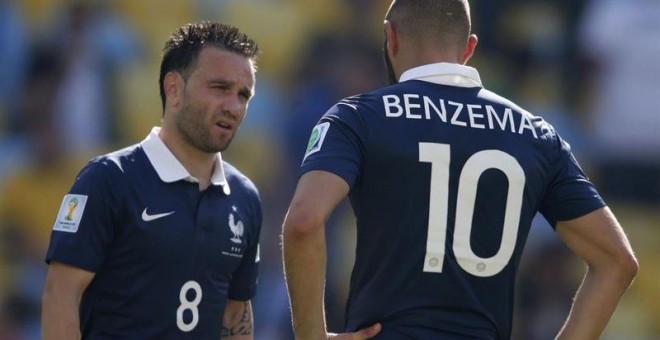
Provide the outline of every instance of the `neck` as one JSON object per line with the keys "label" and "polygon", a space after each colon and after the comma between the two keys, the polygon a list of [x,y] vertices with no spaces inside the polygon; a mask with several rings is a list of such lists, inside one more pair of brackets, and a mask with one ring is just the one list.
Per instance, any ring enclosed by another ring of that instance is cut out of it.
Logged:
{"label": "neck", "polygon": [[399,79],[403,73],[403,72],[416,67],[429,64],[440,63],[450,63],[463,65],[463,63],[459,61],[458,54],[452,51],[421,51],[409,50],[413,53],[407,53],[400,58],[400,67],[397,76]]}
{"label": "neck", "polygon": [[208,153],[200,150],[186,141],[176,128],[170,127],[163,124],[159,133],[160,138],[172,153],[188,172],[199,181],[200,190],[204,190],[209,186],[215,163],[216,153]]}

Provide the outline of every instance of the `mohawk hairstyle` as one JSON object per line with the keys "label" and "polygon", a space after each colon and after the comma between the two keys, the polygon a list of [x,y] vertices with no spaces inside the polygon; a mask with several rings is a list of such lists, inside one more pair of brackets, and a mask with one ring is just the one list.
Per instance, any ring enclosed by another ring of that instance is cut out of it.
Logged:
{"label": "mohawk hairstyle", "polygon": [[198,23],[190,23],[181,27],[174,32],[166,42],[163,51],[163,55],[161,63],[159,81],[160,93],[163,109],[165,108],[165,102],[166,98],[163,84],[165,75],[171,71],[177,71],[185,80],[189,76],[189,72],[195,65],[200,52],[204,46],[212,46],[236,53],[253,61],[256,67],[257,54],[260,52],[256,42],[243,33],[237,28],[233,26],[214,22],[203,21]]}

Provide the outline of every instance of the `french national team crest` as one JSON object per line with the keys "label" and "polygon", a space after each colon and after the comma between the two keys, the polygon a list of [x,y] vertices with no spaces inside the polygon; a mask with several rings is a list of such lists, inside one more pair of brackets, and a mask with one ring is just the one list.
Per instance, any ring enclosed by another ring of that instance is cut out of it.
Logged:
{"label": "french national team crest", "polygon": [[[234,217],[234,213],[230,213],[228,219],[228,224],[230,229],[233,234],[233,237],[229,239],[235,243],[239,244],[242,243],[241,237],[243,236],[244,232],[244,226],[243,222]],[[232,209],[236,212],[236,207],[232,205]]]}
{"label": "french national team crest", "polygon": [[85,207],[88,196],[83,195],[67,194],[64,198],[58,214],[53,230],[73,233],[77,232]]}
{"label": "french national team crest", "polygon": [[310,155],[320,150],[324,141],[325,137],[330,126],[330,122],[326,122],[318,124],[314,127],[311,133],[307,148],[304,157],[303,161]]}

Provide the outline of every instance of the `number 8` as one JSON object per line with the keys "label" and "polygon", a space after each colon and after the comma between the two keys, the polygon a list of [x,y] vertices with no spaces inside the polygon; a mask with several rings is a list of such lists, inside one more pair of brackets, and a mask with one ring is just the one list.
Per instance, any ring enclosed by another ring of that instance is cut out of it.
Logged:
{"label": "number 8", "polygon": [[[497,150],[484,150],[472,155],[465,163],[459,178],[454,235],[453,251],[459,265],[470,274],[481,277],[493,276],[502,271],[509,261],[515,248],[520,219],[525,181],[524,171],[515,158],[504,152]],[[432,163],[431,176],[427,244],[423,271],[441,273],[443,267],[448,216],[450,148],[449,144],[419,143],[419,161]],[[470,240],[478,182],[481,175],[490,168],[498,169],[506,175],[508,182],[508,188],[502,238],[498,252],[493,257],[483,258],[476,255],[471,247]]]}
{"label": "number 8", "polygon": [[[181,303],[177,310],[176,319],[178,328],[185,332],[189,332],[195,328],[199,321],[199,313],[198,306],[202,298],[202,290],[200,284],[193,280],[190,280],[183,285],[181,289],[179,298]],[[183,319],[183,314],[185,310],[190,310],[192,314],[192,320],[190,323],[186,323]],[[190,289],[195,290],[195,297],[193,301],[187,300],[187,294]]]}

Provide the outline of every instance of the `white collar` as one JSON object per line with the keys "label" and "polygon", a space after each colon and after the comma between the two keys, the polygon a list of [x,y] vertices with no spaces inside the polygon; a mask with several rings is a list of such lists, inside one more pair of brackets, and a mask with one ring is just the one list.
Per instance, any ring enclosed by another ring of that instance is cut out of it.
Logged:
{"label": "white collar", "polygon": [[[195,183],[200,181],[191,175],[172,153],[164,143],[159,136],[160,127],[154,127],[149,135],[140,144],[152,165],[163,182],[169,183],[183,180]],[[223,187],[223,190],[226,195],[230,195],[230,189],[224,173],[222,158],[220,153],[217,153],[213,171],[210,182],[214,185],[219,185]]]}
{"label": "white collar", "polygon": [[472,67],[451,63],[433,63],[409,69],[402,74],[399,81],[402,82],[415,79],[444,85],[462,87],[483,87],[478,71]]}

